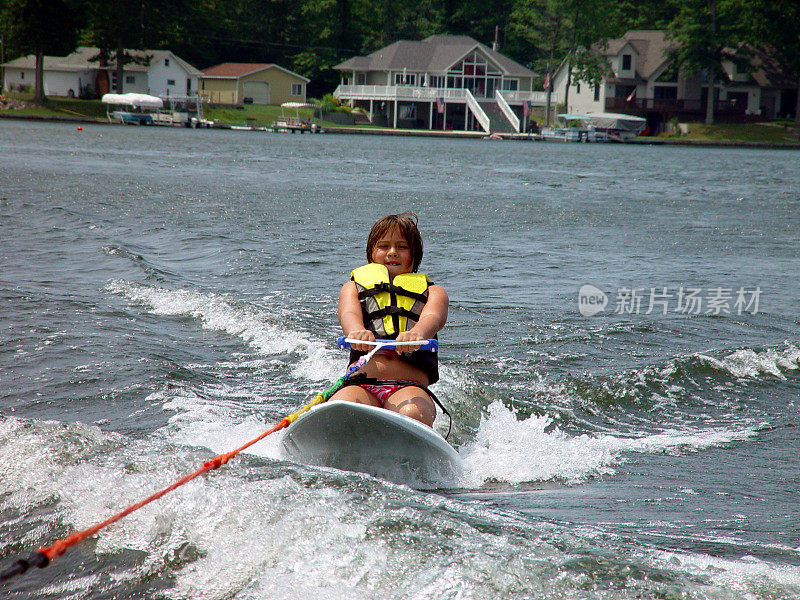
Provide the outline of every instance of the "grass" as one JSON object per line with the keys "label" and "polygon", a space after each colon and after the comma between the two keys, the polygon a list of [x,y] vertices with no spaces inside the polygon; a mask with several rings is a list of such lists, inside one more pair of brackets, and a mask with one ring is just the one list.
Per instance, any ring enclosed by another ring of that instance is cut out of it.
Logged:
{"label": "grass", "polygon": [[[23,108],[5,109],[0,108],[0,114],[5,113],[9,114],[54,117],[84,117],[106,119],[106,106],[98,100],[86,100],[56,97],[47,98],[44,105]],[[204,118],[222,123],[236,125],[254,124],[258,126],[269,126],[279,118],[282,110],[280,106],[266,105],[246,105],[241,108],[228,108],[204,107]],[[299,113],[301,117],[318,123],[323,126],[332,126],[333,124],[318,118],[311,109],[300,109]],[[9,99],[32,103],[33,93],[8,92],[3,95]],[[287,109],[286,116],[295,116],[295,111]]]}
{"label": "grass", "polygon": [[[85,100],[74,98],[47,98],[43,105],[1,110],[0,112],[5,113],[23,115],[48,116],[57,117],[61,116],[99,118],[106,118],[106,107],[98,100]],[[32,103],[33,93],[25,93],[5,92],[3,96],[9,99]]]}
{"label": "grass", "polygon": [[676,136],[672,139],[713,142],[751,142],[774,143],[799,143],[798,135],[790,122],[753,122],[751,123],[720,123],[709,126],[702,123],[689,123],[689,133],[680,137]]}

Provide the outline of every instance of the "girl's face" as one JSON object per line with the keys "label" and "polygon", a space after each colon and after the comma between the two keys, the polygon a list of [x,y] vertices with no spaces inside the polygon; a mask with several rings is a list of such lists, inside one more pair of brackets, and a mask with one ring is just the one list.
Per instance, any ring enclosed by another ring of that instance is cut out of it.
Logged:
{"label": "girl's face", "polygon": [[387,268],[391,279],[400,274],[412,272],[412,252],[410,246],[397,227],[391,229],[382,237],[377,242],[373,248],[372,252],[371,261],[375,263],[385,265]]}

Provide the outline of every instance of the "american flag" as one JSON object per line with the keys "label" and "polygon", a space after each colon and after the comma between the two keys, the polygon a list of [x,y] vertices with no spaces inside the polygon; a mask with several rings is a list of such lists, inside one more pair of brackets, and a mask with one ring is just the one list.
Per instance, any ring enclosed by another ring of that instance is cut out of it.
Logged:
{"label": "american flag", "polygon": [[545,76],[543,84],[543,89],[546,91],[550,86],[550,75],[549,68]]}
{"label": "american flag", "polygon": [[440,97],[437,97],[436,102],[437,106],[437,110],[439,114],[443,114],[445,105],[444,104],[444,99]]}
{"label": "american flag", "polygon": [[637,89],[635,86],[633,90],[630,94],[626,99],[627,102],[629,102],[633,100],[636,95]]}

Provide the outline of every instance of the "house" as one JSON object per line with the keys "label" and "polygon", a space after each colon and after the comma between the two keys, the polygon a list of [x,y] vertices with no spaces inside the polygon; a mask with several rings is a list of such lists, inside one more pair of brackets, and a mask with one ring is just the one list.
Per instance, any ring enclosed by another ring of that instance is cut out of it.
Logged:
{"label": "house", "polygon": [[[98,97],[107,92],[116,89],[116,62],[101,60],[101,49],[94,47],[78,47],[74,52],[64,57],[44,56],[43,72],[45,96]],[[200,71],[171,52],[162,50],[124,50],[133,60],[124,64],[123,73],[123,91],[144,93],[158,96],[191,96],[197,93]],[[19,89],[35,86],[35,55],[31,54],[4,64],[6,90]]]}
{"label": "house", "polygon": [[239,105],[244,103],[277,105],[286,102],[305,102],[307,85],[311,80],[275,64],[229,63],[223,63],[203,70],[201,80],[200,95],[215,103]]}
{"label": "house", "polygon": [[[568,106],[562,107],[565,113],[617,112],[646,117],[652,132],[658,132],[665,122],[673,118],[684,120],[702,120],[705,115],[708,91],[703,75],[687,76],[670,60],[669,53],[672,43],[662,30],[631,30],[622,36],[593,46],[592,51],[602,56],[609,67],[608,73],[598,85],[572,79],[566,91],[567,62],[562,63],[553,78],[554,89],[567,98]],[[715,85],[715,115],[722,120],[741,120],[751,116],[771,118],[791,112],[791,83],[784,81],[771,60],[761,52],[750,49],[751,65],[749,69],[738,68],[731,60],[722,64],[725,74]]]}
{"label": "house", "polygon": [[534,72],[467,36],[434,35],[420,41],[398,41],[367,56],[354,57],[335,66],[341,73],[341,82],[333,94],[339,100],[364,109],[374,124],[414,128],[480,130],[497,133],[525,131],[530,106],[545,104],[545,93],[532,91]]}

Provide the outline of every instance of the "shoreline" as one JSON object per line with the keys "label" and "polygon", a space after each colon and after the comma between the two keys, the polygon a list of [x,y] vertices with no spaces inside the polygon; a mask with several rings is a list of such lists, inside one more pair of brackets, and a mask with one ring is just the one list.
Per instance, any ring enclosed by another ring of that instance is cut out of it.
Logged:
{"label": "shoreline", "polygon": [[[647,138],[640,138],[621,143],[633,145],[735,148],[792,150],[800,150],[800,142],[771,142],[723,140],[694,140]],[[323,127],[322,133],[349,135],[378,135],[412,137],[424,137],[462,139],[485,139],[489,137],[488,133],[472,131],[398,129],[388,128],[366,128],[339,126]],[[85,116],[14,114],[7,112],[0,112],[0,119],[25,120],[51,122],[80,123],[103,125],[121,125],[104,119]],[[538,134],[527,133],[513,134],[497,134],[500,139],[491,141],[527,141],[561,144],[569,142],[543,140]]]}

